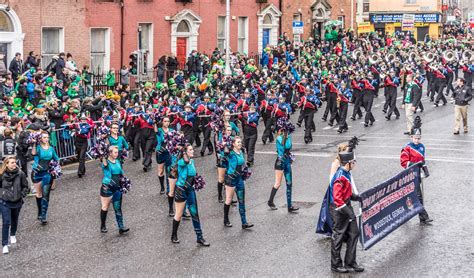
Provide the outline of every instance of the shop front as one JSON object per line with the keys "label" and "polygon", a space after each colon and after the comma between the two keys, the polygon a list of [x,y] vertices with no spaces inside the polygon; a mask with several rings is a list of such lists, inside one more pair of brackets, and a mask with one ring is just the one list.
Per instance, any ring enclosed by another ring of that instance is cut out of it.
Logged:
{"label": "shop front", "polygon": [[398,31],[399,32],[411,31],[417,41],[423,41],[428,34],[431,39],[437,39],[440,34],[441,22],[442,17],[441,13],[434,12],[432,13],[409,13],[414,16],[414,24],[410,28],[406,28],[402,23],[404,18],[404,13],[369,13],[369,21],[375,31],[379,31],[388,34],[393,34]]}

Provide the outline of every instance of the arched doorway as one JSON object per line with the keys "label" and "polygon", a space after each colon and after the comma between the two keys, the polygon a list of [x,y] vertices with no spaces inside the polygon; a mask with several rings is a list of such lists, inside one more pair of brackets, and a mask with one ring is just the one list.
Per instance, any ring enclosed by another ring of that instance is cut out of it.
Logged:
{"label": "arched doorway", "polygon": [[198,36],[199,34],[198,32],[201,21],[200,17],[190,10],[186,9],[180,12],[171,18],[171,50],[173,54],[177,57],[180,69],[183,69],[186,63],[186,59],[190,52],[197,49]]}
{"label": "arched doorway", "polygon": [[274,4],[270,4],[259,12],[257,15],[258,17],[258,50],[260,54],[264,48],[268,45],[277,45],[278,41],[278,33],[279,21],[282,14]]}
{"label": "arched doorway", "polygon": [[0,3],[0,53],[4,56],[3,60],[8,68],[8,62],[13,59],[15,52],[23,53],[23,42],[25,34],[22,33],[21,23],[19,18],[15,12],[8,6]]}
{"label": "arched doorway", "polygon": [[311,6],[312,14],[313,27],[311,36],[315,38],[319,38],[323,39],[325,31],[324,27],[324,23],[329,20],[330,20],[331,10],[332,8],[330,4],[325,0],[318,0]]}

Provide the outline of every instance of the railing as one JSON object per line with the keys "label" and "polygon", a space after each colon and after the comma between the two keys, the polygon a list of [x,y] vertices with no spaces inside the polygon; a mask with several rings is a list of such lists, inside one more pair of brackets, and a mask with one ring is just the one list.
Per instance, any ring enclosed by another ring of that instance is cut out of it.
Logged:
{"label": "railing", "polygon": [[[50,142],[57,154],[60,160],[70,159],[77,156],[75,144],[75,130],[71,129],[67,127],[56,129],[52,129],[50,137]],[[91,130],[90,138],[88,140],[88,149],[86,155],[88,159],[92,159],[90,152],[91,148],[97,144],[97,127],[102,124],[101,120],[96,122],[93,122],[97,125]]]}

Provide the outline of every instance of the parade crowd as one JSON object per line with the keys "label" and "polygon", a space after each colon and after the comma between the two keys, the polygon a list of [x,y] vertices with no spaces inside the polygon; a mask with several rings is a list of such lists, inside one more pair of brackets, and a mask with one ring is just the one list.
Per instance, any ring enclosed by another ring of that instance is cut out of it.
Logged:
{"label": "parade crowd", "polygon": [[[86,173],[86,159],[99,159],[103,172],[103,179],[97,182],[101,198],[100,232],[107,233],[107,210],[112,203],[120,235],[129,232],[122,210],[122,197],[132,188],[133,177],[128,178],[124,169],[129,160],[141,161],[144,172],[151,172],[155,160],[161,194],[168,195],[169,215],[172,219],[171,242],[179,243],[178,230],[182,217],[191,218],[198,244],[209,247],[201,229],[196,194],[206,184],[216,183],[217,201],[223,204],[223,225],[233,227],[228,215],[233,203],[237,203],[243,229],[251,229],[254,225],[246,218],[245,183],[250,178],[255,158],[255,145],[259,139],[265,144],[275,142],[275,183],[269,191],[268,207],[277,210],[274,200],[284,176],[286,184],[287,209],[290,214],[299,210],[292,203],[292,131],[304,125],[304,143],[311,143],[317,128],[314,118],[317,111],[328,126],[337,126],[337,133],[348,132],[348,122],[363,119],[365,128],[369,129],[377,122],[372,112],[375,97],[384,98],[383,112],[387,121],[401,119],[403,108],[407,127],[403,132],[411,137],[411,142],[402,148],[401,165],[405,168],[417,162],[424,162],[424,147],[420,142],[422,117],[425,105],[443,106],[452,101],[455,106],[454,134],[468,133],[467,109],[472,98],[472,81],[474,70],[474,54],[471,34],[461,30],[451,29],[436,40],[416,41],[411,33],[398,32],[392,35],[375,33],[357,35],[333,27],[331,31],[335,36],[321,40],[311,38],[299,44],[292,42],[285,33],[281,35],[277,45],[265,47],[258,61],[235,52],[230,56],[231,76],[224,76],[225,54],[217,49],[209,57],[195,51],[190,54],[185,71],[175,69],[176,61],[162,57],[155,67],[157,74],[156,82],[150,81],[139,83],[131,90],[127,66],[120,70],[127,83],[117,79],[111,70],[104,80],[107,90],[95,90],[92,85],[93,76],[88,67],[78,68],[71,54],[59,53],[46,68],[41,68],[38,56],[31,51],[25,61],[17,54],[0,80],[0,151],[3,161],[1,168],[0,204],[3,222],[2,236],[3,254],[9,253],[8,246],[15,243],[19,216],[23,200],[32,191],[36,199],[38,220],[43,226],[48,223],[49,196],[61,174],[60,162],[64,159],[65,148],[60,142],[71,142],[78,163],[77,176],[81,179]],[[356,138],[337,148],[337,158],[332,165],[328,190],[330,195],[331,225],[323,233],[332,234],[331,269],[336,272],[363,271],[355,259],[358,231],[355,214],[349,202],[359,199],[350,173],[356,164],[354,153],[357,143]],[[204,181],[193,158],[198,155],[215,157],[217,169],[215,181]],[[339,255],[343,241],[347,246],[344,264]],[[421,223],[432,222],[425,210],[420,216]],[[172,74],[165,80],[167,64],[173,67]],[[421,101],[425,94],[429,102]],[[34,186],[28,186],[29,176]]]}

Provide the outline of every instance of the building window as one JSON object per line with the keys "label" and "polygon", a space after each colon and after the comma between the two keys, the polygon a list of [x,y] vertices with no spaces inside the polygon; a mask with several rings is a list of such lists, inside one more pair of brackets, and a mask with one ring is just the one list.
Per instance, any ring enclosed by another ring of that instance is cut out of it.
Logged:
{"label": "building window", "polygon": [[9,17],[5,12],[1,11],[0,12],[0,32],[14,32],[13,24]]}
{"label": "building window", "polygon": [[263,24],[268,25],[269,25],[273,24],[271,16],[268,14],[264,16],[263,20]]}
{"label": "building window", "polygon": [[238,20],[238,52],[248,54],[248,17],[239,17]]}
{"label": "building window", "polygon": [[338,21],[341,21],[342,23],[340,27],[343,29],[344,29],[345,17],[346,16],[338,16]]}
{"label": "building window", "polygon": [[109,30],[106,28],[91,28],[91,40],[90,44],[91,60],[91,70],[94,72],[101,73],[108,70],[109,66],[109,56],[110,58],[109,51],[110,47],[109,46]]}
{"label": "building window", "polygon": [[150,46],[152,38],[152,24],[150,23],[139,23],[139,28],[138,26],[139,32],[139,49],[144,50],[150,50]]}
{"label": "building window", "polygon": [[42,58],[41,60],[42,64],[42,68],[46,68],[48,64],[52,61],[53,56],[59,55],[59,53],[64,51],[64,33],[62,27],[42,27],[41,52]]}
{"label": "building window", "polygon": [[225,40],[226,36],[225,32],[226,18],[225,16],[218,16],[217,33],[217,47],[222,51],[224,50],[226,45]]}
{"label": "building window", "polygon": [[416,4],[416,0],[405,0],[405,4]]}
{"label": "building window", "polygon": [[297,14],[293,14],[293,21],[301,21],[301,14],[299,13],[295,13]]}
{"label": "building window", "polygon": [[369,12],[370,7],[370,3],[367,1],[368,2],[363,2],[363,11],[364,13]]}
{"label": "building window", "polygon": [[188,21],[182,20],[182,22],[181,20],[177,26],[177,30],[176,31],[180,33],[185,33],[190,32],[190,28],[188,23],[186,22]]}

